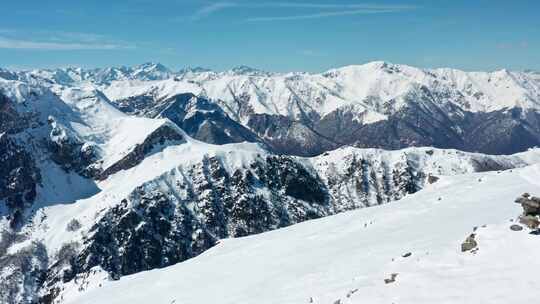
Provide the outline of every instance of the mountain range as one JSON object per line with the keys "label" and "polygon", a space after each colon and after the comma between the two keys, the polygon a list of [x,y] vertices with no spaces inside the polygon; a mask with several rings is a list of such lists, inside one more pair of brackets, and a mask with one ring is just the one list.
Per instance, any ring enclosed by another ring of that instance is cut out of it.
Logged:
{"label": "mountain range", "polygon": [[[18,79],[33,83],[68,86],[89,85],[104,93],[113,104],[126,113],[153,118],[180,93],[194,94],[199,100],[192,102],[191,110],[196,111],[200,124],[187,132],[196,138],[217,144],[211,138],[221,137],[220,130],[227,130],[231,137],[226,142],[264,142],[273,152],[303,156],[313,156],[344,146],[368,148],[399,149],[412,146],[430,146],[493,154],[517,153],[540,143],[540,125],[537,111],[540,107],[540,77],[534,72],[513,72],[506,70],[491,72],[467,72],[450,69],[423,69],[383,62],[372,62],[364,65],[343,67],[319,74],[299,73],[271,73],[243,66],[224,72],[216,72],[202,68],[184,69],[178,72],[173,72],[161,64],[150,63],[130,68],[126,67],[87,70],[75,68],[21,72],[2,72],[10,79]],[[215,122],[202,118],[210,112],[196,107],[213,105],[212,115],[220,117],[214,126],[202,126],[202,121]]]}
{"label": "mountain range", "polygon": [[25,71],[0,70],[0,301],[4,303],[62,303],[73,287],[82,292],[97,274],[114,281],[149,270],[165,268],[197,256],[221,244],[224,239],[249,236],[356,209],[385,205],[420,193],[455,177],[490,171],[489,176],[539,163],[540,121],[540,77],[535,72],[466,72],[448,69],[422,69],[383,62],[374,62],[363,65],[345,67],[318,74],[266,72],[243,66],[222,73],[196,67],[175,72],[160,64],[150,63],[134,67],[94,69],[71,68]]}

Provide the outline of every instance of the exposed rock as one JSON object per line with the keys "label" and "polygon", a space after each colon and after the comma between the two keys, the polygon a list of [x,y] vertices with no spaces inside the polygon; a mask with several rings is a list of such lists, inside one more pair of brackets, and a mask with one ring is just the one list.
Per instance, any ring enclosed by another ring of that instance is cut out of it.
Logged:
{"label": "exposed rock", "polygon": [[[540,145],[540,114],[532,111],[524,113],[522,109],[516,108],[511,111],[501,110],[487,113],[479,112],[467,112],[449,103],[440,104],[432,97],[437,93],[432,91],[409,97],[408,104],[396,112],[389,114],[387,119],[369,124],[362,124],[355,121],[355,115],[344,113],[331,113],[320,119],[317,115],[305,115],[303,119],[295,119],[286,116],[262,114],[250,115],[248,126],[278,152],[306,156],[317,155],[347,145],[364,148],[400,149],[413,146],[431,146],[439,148],[451,148],[467,151],[491,154],[510,154],[523,151],[530,147]],[[480,171],[499,170],[492,163],[478,164]],[[450,115],[450,113],[460,113],[457,115]]]}
{"label": "exposed rock", "polygon": [[392,273],[390,277],[391,278],[388,278],[384,279],[385,284],[395,283],[393,282],[395,282],[398,275],[398,273]]}
{"label": "exposed rock", "polygon": [[478,245],[477,241],[475,240],[475,236],[477,236],[473,233],[472,235],[471,233],[461,245],[461,251],[463,252],[470,251],[477,247]]}
{"label": "exposed rock", "polygon": [[27,127],[28,123],[27,119],[17,112],[12,101],[0,91],[0,134],[3,133],[14,134],[19,132],[23,130]]}
{"label": "exposed rock", "polygon": [[[0,303],[16,304],[21,303],[38,303],[38,298],[37,293],[40,287],[40,279],[46,272],[48,265],[48,259],[46,246],[39,242],[32,242],[25,246],[19,249],[15,252],[4,254],[0,254],[0,269],[3,269],[0,273]],[[14,243],[18,241],[16,235],[8,238]],[[2,242],[5,242],[5,238],[8,232],[2,232]],[[8,246],[6,243],[1,246]]]}
{"label": "exposed rock", "polygon": [[80,223],[77,219],[72,219],[67,225],[66,230],[71,232],[79,230],[82,227]]}
{"label": "exposed rock", "polygon": [[533,215],[521,215],[519,219],[520,223],[524,225],[529,228],[529,229],[534,230],[538,229],[540,226],[540,221],[538,217]]}
{"label": "exposed rock", "polygon": [[347,293],[346,297],[349,298],[360,289],[356,288],[351,290]]}
{"label": "exposed rock", "polygon": [[532,230],[537,230],[540,226],[540,198],[531,195],[527,193],[525,193],[514,201],[520,204],[523,209],[523,214],[519,218],[519,222],[527,227]]}
{"label": "exposed rock", "polygon": [[25,208],[32,204],[37,194],[37,187],[41,180],[40,171],[36,166],[32,157],[29,153],[6,134],[0,134],[0,202],[4,201],[10,214],[9,213],[10,224],[13,229],[20,224],[23,214]]}
{"label": "exposed rock", "polygon": [[51,126],[50,134],[48,139],[49,149],[51,153],[51,159],[65,170],[68,171],[72,170],[86,177],[92,177],[96,174],[95,170],[91,166],[96,159],[96,147],[91,144],[84,142],[62,125],[56,121],[55,117],[49,116],[48,121]]}
{"label": "exposed rock", "polygon": [[411,252],[408,252],[404,254],[401,256],[404,258],[410,257],[412,254]]}
{"label": "exposed rock", "polygon": [[430,175],[428,176],[428,180],[427,180],[429,184],[433,184],[437,182],[440,178],[436,176]]}
{"label": "exposed rock", "polygon": [[519,231],[523,230],[523,227],[519,225],[515,224],[513,225],[511,225],[510,228],[512,231]]}

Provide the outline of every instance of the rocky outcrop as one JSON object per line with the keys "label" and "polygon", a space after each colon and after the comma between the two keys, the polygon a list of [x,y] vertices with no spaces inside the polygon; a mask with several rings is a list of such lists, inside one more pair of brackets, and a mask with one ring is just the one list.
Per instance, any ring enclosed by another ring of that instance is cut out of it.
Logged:
{"label": "rocky outcrop", "polygon": [[470,234],[461,245],[461,251],[464,252],[471,251],[476,248],[477,248],[478,244],[475,238],[476,236],[476,234],[472,233],[474,234]]}
{"label": "rocky outcrop", "polygon": [[523,208],[523,212],[519,219],[520,223],[532,230],[536,230],[540,228],[540,198],[538,197],[532,196],[528,193],[524,193],[523,195],[515,200],[515,202],[520,204]]}
{"label": "rocky outcrop", "polygon": [[48,147],[51,154],[51,159],[57,164],[67,171],[75,171],[83,176],[91,178],[96,176],[98,170],[93,166],[92,166],[97,159],[97,147],[92,144],[86,143],[80,139],[68,129],[62,125],[53,117],[49,117],[47,122],[51,125],[51,130],[48,139]]}

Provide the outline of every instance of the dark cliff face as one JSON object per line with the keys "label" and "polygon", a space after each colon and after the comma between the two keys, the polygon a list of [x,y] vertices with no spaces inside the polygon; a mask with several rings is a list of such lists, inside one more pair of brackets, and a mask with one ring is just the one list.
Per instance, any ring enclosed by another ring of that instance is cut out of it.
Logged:
{"label": "dark cliff face", "polygon": [[[23,143],[18,142],[17,138],[17,134],[22,132],[30,125],[29,118],[25,115],[21,115],[16,111],[14,103],[7,97],[0,93],[0,202],[4,202],[11,228],[17,228],[21,223],[25,208],[31,205],[35,200],[37,193],[37,188],[41,180],[41,176],[39,171],[31,154],[26,149]],[[0,211],[4,208],[0,204]]]}
{"label": "dark cliff face", "polygon": [[25,123],[24,119],[20,116],[14,108],[13,102],[6,96],[0,92],[0,134],[5,132],[10,133],[17,133],[21,131],[25,128]]}
{"label": "dark cliff face", "polygon": [[153,118],[168,118],[182,129],[190,136],[201,141],[213,144],[224,144],[244,142],[262,142],[262,140],[250,130],[228,116],[222,108],[215,103],[205,98],[190,93],[187,93],[160,100],[156,99],[152,94],[142,95],[120,100],[114,102],[119,109],[128,114]]}
{"label": "dark cliff face", "polygon": [[247,124],[248,127],[265,140],[264,141],[274,152],[288,155],[309,156],[317,155],[326,151],[332,150],[342,146],[338,139],[334,139],[324,135],[316,130],[309,124],[294,120],[286,116],[262,114],[252,114]]}
{"label": "dark cliff face", "polygon": [[192,94],[180,94],[166,101],[169,105],[159,114],[159,117],[167,118],[174,122],[188,134],[194,138],[206,142],[216,144],[223,144],[243,142],[260,142],[261,140],[251,131],[232,119],[216,104],[202,97],[197,97]]}
{"label": "dark cliff face", "polygon": [[0,135],[0,201],[4,201],[8,211],[8,217],[12,228],[16,228],[21,222],[24,209],[33,203],[37,193],[37,188],[41,178],[40,173],[35,164],[30,154],[7,135]]}
{"label": "dark cliff face", "polygon": [[424,88],[421,93],[409,96],[405,105],[397,111],[387,113],[387,119],[368,124],[359,123],[351,112],[339,109],[319,119],[309,122],[292,120],[287,117],[275,115],[251,115],[248,125],[251,129],[265,139],[266,143],[278,153],[306,156],[318,155],[324,152],[348,145],[361,148],[378,148],[395,150],[410,147],[429,146],[490,154],[510,154],[524,151],[532,147],[540,145],[540,114],[535,111],[528,111],[518,108],[487,112],[467,112],[451,103],[441,103],[440,93],[430,91]]}
{"label": "dark cliff face", "polygon": [[[214,245],[221,238],[244,236],[264,232],[333,213],[327,188],[318,177],[308,172],[304,167],[288,158],[275,156],[253,163],[250,168],[229,173],[217,157],[207,157],[201,163],[168,177],[166,183],[170,188],[165,190],[158,180],[137,188],[117,206],[111,209],[93,226],[81,252],[64,279],[69,280],[78,273],[88,271],[93,267],[100,266],[116,278],[141,271],[168,266],[195,256]],[[259,189],[266,189],[267,195],[261,194]]]}
{"label": "dark cliff face", "polygon": [[94,146],[82,141],[76,136],[70,132],[63,126],[56,122],[53,117],[49,117],[48,122],[50,125],[50,133],[47,139],[47,147],[52,161],[68,172],[73,171],[85,177],[90,178],[95,177],[98,171],[91,165],[97,160],[97,148]]}
{"label": "dark cliff face", "polygon": [[[223,102],[210,100],[190,94],[181,94],[165,100],[156,100],[152,94],[133,97],[115,102],[120,109],[126,113],[150,117],[162,117],[169,118],[194,138],[208,143],[219,144],[242,142],[261,142],[274,152],[290,155],[313,156],[345,146],[352,146],[363,148],[399,149],[418,146],[429,146],[492,154],[509,154],[523,151],[540,144],[540,114],[535,111],[529,111],[517,108],[486,112],[472,112],[467,110],[469,106],[460,92],[443,87],[428,88],[420,85],[399,101],[391,99],[377,109],[388,118],[366,125],[359,120],[353,108],[340,108],[320,118],[314,109],[301,107],[302,102],[297,103],[301,113],[298,119],[287,116],[254,113],[249,107],[249,96],[235,96],[239,109],[233,117],[226,114]],[[245,125],[241,122],[239,117],[244,117]],[[399,102],[405,104],[400,107],[395,106]],[[370,103],[369,97],[365,102]]]}

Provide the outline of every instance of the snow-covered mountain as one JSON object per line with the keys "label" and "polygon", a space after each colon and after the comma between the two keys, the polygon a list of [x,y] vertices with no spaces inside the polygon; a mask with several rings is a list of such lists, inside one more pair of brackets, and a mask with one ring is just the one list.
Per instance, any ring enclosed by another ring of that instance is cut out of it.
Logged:
{"label": "snow-covered mountain", "polygon": [[88,69],[72,67],[53,69],[48,69],[14,72],[10,72],[6,70],[0,70],[0,77],[10,80],[18,79],[25,81],[34,81],[64,85],[77,85],[83,83],[91,83],[101,85],[107,85],[114,81],[143,80],[143,81],[162,80],[174,77],[176,74],[163,65],[158,63],[146,63],[132,67],[115,67]]}
{"label": "snow-covered mountain", "polygon": [[[440,70],[430,71],[380,62],[316,74],[285,74],[268,73],[245,67],[218,73],[202,69],[191,69],[175,73],[158,64],[148,64],[137,67],[90,70],[75,68],[21,72],[0,70],[0,303],[57,303],[72,296],[71,287],[86,289],[80,281],[98,274],[116,280],[144,271],[170,266],[197,256],[228,238],[249,236],[356,209],[388,204],[445,183],[449,177],[477,172],[512,170],[540,162],[540,150],[527,148],[536,146],[538,83],[533,73],[470,73]],[[429,147],[414,147],[420,145],[473,150],[467,143],[475,143],[487,149],[524,152],[511,155],[490,155]],[[474,104],[466,93],[467,81],[471,82],[471,92],[483,91]],[[389,151],[380,148],[405,148]]]}
{"label": "snow-covered mountain", "polygon": [[[494,172],[447,177],[416,194],[406,197],[398,204],[384,205],[336,215],[249,237],[224,240],[200,256],[176,265],[123,277],[118,281],[110,281],[105,272],[97,267],[89,274],[67,284],[61,295],[65,303],[90,303],[133,304],[153,302],[166,303],[344,303],[525,303],[534,302],[538,297],[540,261],[532,257],[539,248],[538,235],[530,233],[528,227],[519,232],[510,230],[522,209],[512,201],[523,192],[538,193],[540,168],[536,165],[527,168],[499,173]],[[462,253],[461,244],[473,233],[477,248]]]}
{"label": "snow-covered mountain", "polygon": [[133,113],[131,104],[138,104],[136,114],[157,113],[155,108],[176,95],[190,93],[216,104],[234,126],[226,126],[231,129],[238,129],[240,125],[254,133],[249,136],[253,141],[262,141],[275,152],[305,156],[312,156],[347,145],[365,148],[399,149],[412,146],[431,146],[494,154],[506,154],[519,152],[540,144],[540,81],[536,72],[514,72],[506,70],[491,72],[468,72],[452,69],[423,69],[385,62],[372,62],[367,64],[334,69],[320,74],[298,73],[270,73],[243,66],[222,73],[200,68],[188,68],[175,73],[160,64],[150,63],[134,67],[91,69],[72,68],[21,72],[1,71],[2,77],[33,83],[70,86],[92,85],[103,93],[122,110]]}
{"label": "snow-covered mountain", "polygon": [[384,62],[374,62],[366,64],[335,69],[320,74],[298,73],[269,73],[242,66],[226,72],[215,72],[204,69],[190,69],[175,73],[175,77],[154,81],[144,81],[150,78],[135,75],[118,77],[115,81],[93,81],[114,104],[144,98],[148,107],[180,93],[192,93],[216,103],[233,120],[249,129],[277,152],[309,156],[349,145],[360,147],[396,149],[412,146],[431,146],[489,153],[515,153],[540,144],[540,128],[538,111],[540,107],[540,84],[537,73],[502,70],[494,72],[467,72],[451,69],[422,69]]}

